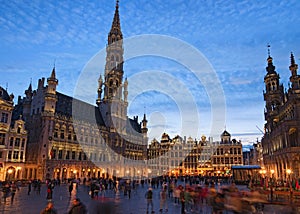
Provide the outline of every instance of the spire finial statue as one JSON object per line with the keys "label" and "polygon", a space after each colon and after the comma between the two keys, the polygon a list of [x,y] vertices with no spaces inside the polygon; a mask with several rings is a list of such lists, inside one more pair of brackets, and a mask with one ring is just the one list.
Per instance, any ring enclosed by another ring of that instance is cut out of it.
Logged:
{"label": "spire finial statue", "polygon": [[269,43],[267,44],[268,52],[268,57],[270,57],[270,47],[271,47]]}

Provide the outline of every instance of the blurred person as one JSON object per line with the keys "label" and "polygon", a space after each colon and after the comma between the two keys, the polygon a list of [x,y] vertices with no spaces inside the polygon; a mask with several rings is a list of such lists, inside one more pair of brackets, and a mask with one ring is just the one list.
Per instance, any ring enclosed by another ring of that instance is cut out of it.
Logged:
{"label": "blurred person", "polygon": [[185,192],[183,187],[181,185],[179,189],[180,189],[180,196],[179,196],[181,204],[181,214],[185,214],[186,213],[185,210]]}
{"label": "blurred person", "polygon": [[54,204],[51,202],[49,202],[45,208],[39,213],[42,214],[57,214],[56,208],[55,210],[54,208]]}
{"label": "blurred person", "polygon": [[164,186],[161,191],[160,194],[160,210],[158,210],[162,213],[163,212],[163,208],[165,208],[165,211],[168,212],[167,196],[167,186]]}
{"label": "blurred person", "polygon": [[30,195],[31,191],[32,183],[33,182],[29,181],[28,186],[28,190],[27,194]]}
{"label": "blurred person", "polygon": [[151,206],[151,213],[154,213],[153,200],[153,193],[152,188],[149,188],[145,195],[145,196],[147,200],[147,212],[148,214],[149,206]]}
{"label": "blurred person", "polygon": [[87,214],[87,210],[85,205],[81,202],[79,198],[77,198],[73,200],[71,209],[69,210],[68,214]]}
{"label": "blurred person", "polygon": [[71,194],[73,190],[73,183],[70,183],[68,190],[69,190],[69,195],[71,198]]}
{"label": "blurred person", "polygon": [[4,186],[2,186],[3,197],[4,203],[6,202],[6,198],[8,198],[10,196],[11,192],[10,186],[8,182],[6,182]]}
{"label": "blurred person", "polygon": [[12,182],[10,189],[11,188],[10,192],[11,190],[11,204],[13,204],[14,198],[17,190],[19,190],[19,187],[14,183],[16,182]]}

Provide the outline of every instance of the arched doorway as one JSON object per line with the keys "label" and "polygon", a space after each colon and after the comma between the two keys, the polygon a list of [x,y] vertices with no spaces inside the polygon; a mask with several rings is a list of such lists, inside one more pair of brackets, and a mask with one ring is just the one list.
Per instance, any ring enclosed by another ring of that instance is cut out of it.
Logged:
{"label": "arched doorway", "polygon": [[10,181],[15,179],[16,171],[16,169],[15,168],[11,166],[12,167],[8,167],[6,171],[6,180]]}
{"label": "arched doorway", "polygon": [[60,175],[61,173],[60,168],[57,168],[54,170],[54,174],[53,178],[58,179],[60,179]]}
{"label": "arched doorway", "polygon": [[67,179],[67,168],[63,168],[62,171],[62,180],[64,183]]}

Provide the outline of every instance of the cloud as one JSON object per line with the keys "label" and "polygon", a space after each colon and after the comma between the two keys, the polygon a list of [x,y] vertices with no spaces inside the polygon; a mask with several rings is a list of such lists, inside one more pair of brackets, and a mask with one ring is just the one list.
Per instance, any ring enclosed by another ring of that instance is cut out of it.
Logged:
{"label": "cloud", "polygon": [[[161,34],[173,36],[187,42],[199,50],[211,63],[224,90],[226,101],[228,127],[235,133],[254,132],[256,123],[262,128],[264,122],[263,113],[264,104],[262,91],[264,87],[264,79],[267,54],[266,44],[271,43],[271,51],[276,69],[280,73],[282,80],[286,86],[290,73],[288,69],[290,51],[294,52],[297,60],[300,55],[300,29],[296,27],[300,20],[298,12],[300,8],[298,0],[285,1],[251,1],[225,2],[220,0],[212,1],[189,1],[177,0],[173,1],[147,0],[135,1],[120,1],[120,9],[121,25],[124,38],[140,34]],[[55,59],[60,92],[72,95],[78,78],[89,59],[101,49],[106,47],[107,35],[110,29],[114,11],[115,1],[102,0],[98,1],[38,1],[22,2],[14,0],[2,2],[0,9],[0,71],[4,77],[0,84],[5,85],[8,81],[10,90],[16,95],[23,94],[32,77],[34,85],[40,77],[49,77]],[[206,81],[213,87],[215,83],[202,73],[202,79],[198,80],[195,75],[182,65],[167,59],[157,59],[149,57],[125,62],[125,75],[129,78],[142,71],[162,71],[168,78],[159,79],[162,83],[156,85],[156,91],[143,91],[145,85],[156,81],[157,76],[149,76],[148,81],[141,77],[129,82],[129,86],[140,92],[130,107],[130,114],[143,113],[145,104],[149,112],[158,111],[158,107],[171,112],[165,116],[174,117],[171,124],[180,124],[176,119],[178,115],[179,103],[182,109],[193,103],[197,104],[200,120],[210,121],[212,116],[210,104],[212,97],[204,87]],[[153,128],[160,126],[165,127],[171,133],[179,132],[181,128],[174,125],[170,127],[161,123],[157,126],[153,123]],[[208,133],[211,126],[210,124],[199,123],[199,133]],[[94,94],[90,93],[89,99],[94,105],[96,90],[90,89]],[[95,67],[96,76],[105,73],[103,69]],[[193,99],[186,100],[186,91]],[[128,95],[135,94],[132,88]],[[191,118],[186,118],[185,122],[189,122]],[[168,90],[161,90],[166,86]]]}

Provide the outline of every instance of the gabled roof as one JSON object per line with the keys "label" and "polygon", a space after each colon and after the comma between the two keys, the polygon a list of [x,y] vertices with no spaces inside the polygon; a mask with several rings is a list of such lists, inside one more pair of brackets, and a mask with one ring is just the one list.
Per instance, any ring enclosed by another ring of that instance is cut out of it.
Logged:
{"label": "gabled roof", "polygon": [[7,101],[11,101],[10,97],[6,90],[4,89],[0,86],[0,98],[2,98],[2,99]]}
{"label": "gabled roof", "polygon": [[225,130],[224,131],[221,135],[222,136],[231,136],[230,133]]}

